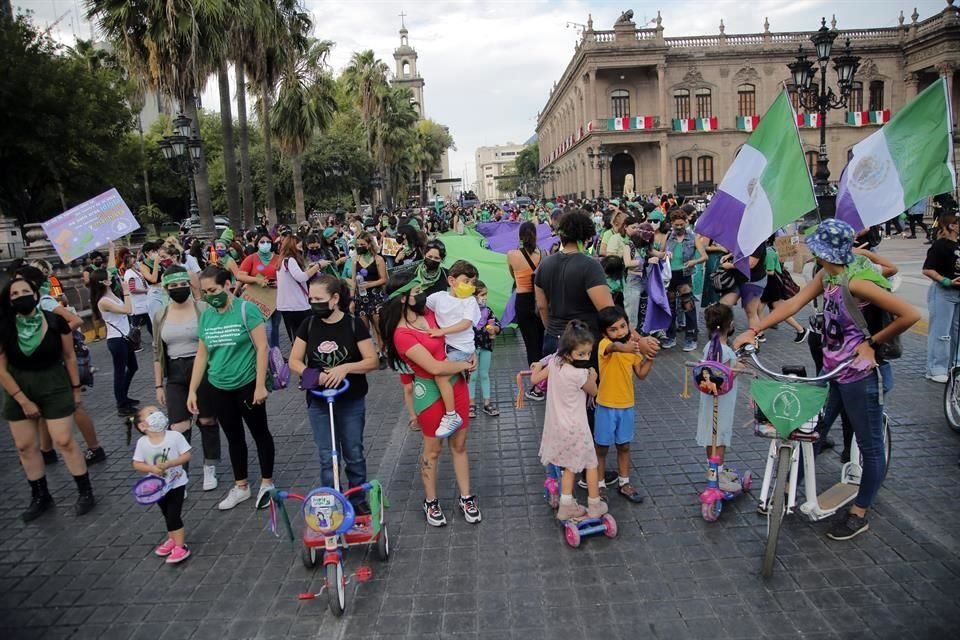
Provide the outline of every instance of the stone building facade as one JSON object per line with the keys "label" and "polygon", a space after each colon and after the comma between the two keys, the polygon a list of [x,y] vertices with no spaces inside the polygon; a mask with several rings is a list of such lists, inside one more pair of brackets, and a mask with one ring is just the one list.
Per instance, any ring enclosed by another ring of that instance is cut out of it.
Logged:
{"label": "stone building facade", "polygon": [[527,146],[523,144],[508,143],[504,145],[479,147],[475,153],[477,182],[478,190],[476,194],[481,201],[511,198],[514,194],[504,189],[498,184],[497,177],[505,175],[515,164],[517,155]]}
{"label": "stone building facade", "polygon": [[[788,65],[796,59],[799,45],[815,60],[816,56],[810,38],[813,32],[772,32],[766,20],[761,34],[726,34],[721,20],[717,36],[666,37],[659,11],[654,28],[637,28],[627,11],[609,31],[595,31],[589,18],[574,54],[537,119],[541,167],[555,173],[556,193],[582,197],[621,195],[627,174],[633,175],[636,193],[669,192],[687,194],[711,191],[719,183],[758,117],[764,113],[783,86],[792,87]],[[838,181],[848,150],[939,77],[945,76],[953,101],[954,123],[960,111],[960,20],[953,0],[947,0],[945,10],[924,20],[900,15],[896,26],[840,31],[834,45],[835,56],[848,39],[853,54],[861,57],[848,110],[827,113],[827,145],[832,181]],[[800,133],[812,174],[816,164],[819,135],[815,118],[805,112],[791,92],[801,122]],[[833,65],[827,71],[827,83],[838,93]]]}

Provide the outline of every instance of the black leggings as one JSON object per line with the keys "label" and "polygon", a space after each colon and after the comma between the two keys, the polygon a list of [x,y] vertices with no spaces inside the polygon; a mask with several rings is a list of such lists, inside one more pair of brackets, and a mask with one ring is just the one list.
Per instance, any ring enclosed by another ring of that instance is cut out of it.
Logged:
{"label": "black leggings", "polygon": [[228,447],[235,480],[239,482],[247,480],[248,472],[248,451],[243,426],[245,422],[256,444],[262,478],[273,478],[275,450],[274,442],[268,426],[265,404],[253,405],[255,380],[235,390],[222,390],[210,385],[211,404],[228,441]]}
{"label": "black leggings", "polygon": [[309,312],[305,310],[301,311],[291,311],[283,310],[281,312],[283,321],[288,335],[288,339],[293,343],[298,328],[307,317]]}
{"label": "black leggings", "polygon": [[121,336],[107,339],[107,346],[112,358],[114,371],[114,392],[116,404],[119,407],[127,402],[129,389],[133,378],[138,369],[137,359],[134,351],[127,340]]}
{"label": "black leggings", "polygon": [[169,490],[157,503],[163,514],[166,524],[167,531],[171,532],[183,529],[184,526],[181,517],[182,509],[185,496],[186,485]]}
{"label": "black leggings", "polygon": [[[214,464],[220,460],[220,444],[219,431],[216,422],[209,424],[205,424],[199,423],[197,426],[200,432],[203,455],[203,465]],[[188,428],[185,432],[181,432],[187,442],[192,444],[192,428]],[[183,465],[185,472],[189,472],[189,461]]]}
{"label": "black leggings", "polygon": [[526,363],[531,364],[538,361],[543,357],[542,350],[544,334],[544,328],[540,318],[536,311],[535,296],[533,292],[527,293],[517,293],[515,302],[516,320],[524,342],[526,354]]}

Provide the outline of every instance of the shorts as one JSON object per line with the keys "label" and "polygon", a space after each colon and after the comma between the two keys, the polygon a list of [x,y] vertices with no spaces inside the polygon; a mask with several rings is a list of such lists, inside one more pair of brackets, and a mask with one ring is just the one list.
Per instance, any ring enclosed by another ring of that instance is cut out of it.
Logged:
{"label": "shorts", "polygon": [[739,291],[741,306],[745,309],[753,300],[757,300],[761,298],[766,287],[767,279],[765,276],[763,279],[755,282],[747,282],[739,285]]}
{"label": "shorts", "polygon": [[613,408],[597,405],[595,411],[595,421],[594,440],[597,445],[605,446],[629,444],[634,438],[635,411],[633,407],[625,408]]}
{"label": "shorts", "polygon": [[[40,414],[44,419],[51,420],[66,418],[74,414],[76,407],[68,374],[64,364],[59,363],[44,370],[33,371],[17,370],[8,366],[8,370],[25,396],[39,408]],[[4,390],[2,417],[8,421],[19,421],[27,419],[19,403]]]}
{"label": "shorts", "polygon": [[470,360],[474,355],[476,351],[469,352],[469,353],[458,349],[447,344],[446,349],[446,358],[448,361],[463,362]]}
{"label": "shorts", "polygon": [[[170,423],[174,424],[190,420],[194,417],[187,408],[187,401],[194,360],[193,356],[183,358],[171,359],[167,360],[165,389],[166,397],[166,406]],[[208,379],[205,373],[197,391],[197,401],[200,417],[213,417],[215,413],[210,401],[211,396]]]}

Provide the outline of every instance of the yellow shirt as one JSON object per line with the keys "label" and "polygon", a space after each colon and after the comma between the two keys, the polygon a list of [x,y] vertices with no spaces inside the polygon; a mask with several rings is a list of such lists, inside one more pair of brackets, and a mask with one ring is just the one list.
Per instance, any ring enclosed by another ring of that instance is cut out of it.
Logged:
{"label": "yellow shirt", "polygon": [[608,408],[621,409],[634,407],[633,368],[634,364],[643,362],[643,356],[634,353],[612,352],[607,352],[608,347],[614,343],[605,337],[600,340],[599,351],[599,387],[597,399],[598,404]]}

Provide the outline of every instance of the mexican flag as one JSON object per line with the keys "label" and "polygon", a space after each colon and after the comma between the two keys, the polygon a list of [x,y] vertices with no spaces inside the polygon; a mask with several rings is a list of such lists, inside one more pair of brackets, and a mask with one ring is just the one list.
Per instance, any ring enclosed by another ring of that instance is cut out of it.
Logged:
{"label": "mexican flag", "polygon": [[885,125],[852,148],[852,156],[841,176],[836,203],[836,217],[849,223],[858,231],[891,220],[920,200],[957,189],[953,151],[950,101],[945,80],[941,77],[913,100]]}
{"label": "mexican flag", "polygon": [[649,116],[639,116],[634,118],[634,124],[633,128],[641,130],[648,129],[652,129],[654,125],[653,122],[653,117]]}
{"label": "mexican flag", "polygon": [[820,119],[820,113],[807,113],[805,114],[797,114],[796,117],[798,127],[802,127],[815,128],[819,127]]}
{"label": "mexican flag", "polygon": [[890,110],[883,110],[881,111],[869,111],[869,119],[871,123],[878,124],[882,124],[887,123],[890,119]]}
{"label": "mexican flag", "polygon": [[713,131],[717,130],[718,126],[718,121],[717,117],[713,116],[712,117],[700,118],[696,118],[696,129],[700,131]]}
{"label": "mexican flag", "polygon": [[736,124],[737,130],[753,131],[759,123],[760,118],[757,114],[752,116],[737,116]]}
{"label": "mexican flag", "polygon": [[687,132],[696,130],[696,119],[673,119],[672,123],[674,131]]}
{"label": "mexican flag", "polygon": [[622,131],[630,129],[630,117],[620,117],[616,118],[612,118],[608,119],[608,131]]}
{"label": "mexican flag", "polygon": [[858,126],[862,126],[870,122],[869,112],[861,112],[847,112],[847,124]]}

